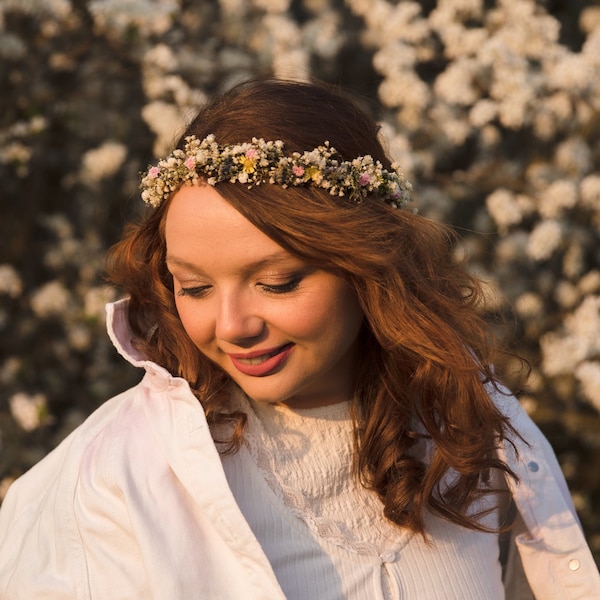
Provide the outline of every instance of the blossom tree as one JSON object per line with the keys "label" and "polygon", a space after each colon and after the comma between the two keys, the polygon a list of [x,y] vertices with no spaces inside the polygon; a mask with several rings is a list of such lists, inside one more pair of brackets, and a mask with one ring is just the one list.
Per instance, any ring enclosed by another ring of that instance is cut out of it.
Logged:
{"label": "blossom tree", "polygon": [[300,79],[314,78],[348,87],[377,118],[388,149],[413,184],[420,213],[455,225],[462,239],[456,251],[486,283],[485,311],[512,351],[528,359],[533,370],[519,397],[554,444],[594,551],[600,557],[600,516],[593,509],[600,501],[600,415],[600,75],[600,7],[584,0],[547,2],[540,0],[220,0],[214,3],[185,0],[3,0],[0,7],[0,173],[2,177],[0,233],[0,340],[0,497],[13,479],[42,457],[101,402],[137,380],[140,375],[119,360],[104,333],[104,303],[116,295],[103,281],[103,252],[118,238],[123,222],[144,210],[139,198],[138,175],[155,157],[167,154],[195,111],[213,93],[250,77],[270,75]]}

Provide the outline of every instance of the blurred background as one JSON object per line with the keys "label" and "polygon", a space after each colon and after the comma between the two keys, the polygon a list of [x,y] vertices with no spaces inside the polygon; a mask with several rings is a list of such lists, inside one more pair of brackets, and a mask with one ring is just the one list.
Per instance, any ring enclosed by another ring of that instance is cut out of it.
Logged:
{"label": "blurred background", "polygon": [[142,214],[137,175],[158,155],[168,153],[189,119],[210,94],[252,77],[273,76],[324,81],[348,89],[380,121],[389,151],[413,182],[420,213],[455,226],[462,240],[456,251],[486,283],[487,314],[508,347],[531,362],[532,373],[519,395],[522,403],[548,437],[559,458],[596,559],[600,561],[600,3],[590,0],[173,0],[0,0],[0,500],[13,479],[41,458],[103,401],[141,379],[141,374],[118,358],[104,331],[104,304],[117,295],[103,281],[103,253],[120,235],[124,222]]}

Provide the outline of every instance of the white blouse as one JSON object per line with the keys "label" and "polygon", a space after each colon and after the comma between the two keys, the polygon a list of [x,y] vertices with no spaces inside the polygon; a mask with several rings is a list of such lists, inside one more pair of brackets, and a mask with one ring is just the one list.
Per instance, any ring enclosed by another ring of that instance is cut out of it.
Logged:
{"label": "white blouse", "polygon": [[[384,518],[380,501],[374,493],[362,488],[352,475],[352,424],[347,403],[311,409],[293,410],[283,406],[266,405],[243,400],[240,408],[249,415],[244,444],[237,454],[222,456],[225,473],[237,502],[270,561],[286,597],[291,600],[375,599],[432,600],[500,600],[504,598],[499,551],[498,535],[468,530],[431,515],[426,515],[427,541],[396,526]],[[494,511],[485,523],[497,525],[498,516]]]}

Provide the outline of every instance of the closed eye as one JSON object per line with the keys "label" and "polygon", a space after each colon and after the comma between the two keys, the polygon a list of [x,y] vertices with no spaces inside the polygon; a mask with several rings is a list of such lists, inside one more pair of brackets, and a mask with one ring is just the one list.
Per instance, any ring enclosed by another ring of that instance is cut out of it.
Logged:
{"label": "closed eye", "polygon": [[194,286],[196,287],[181,288],[177,293],[178,296],[182,297],[201,298],[205,296],[208,292],[212,286]]}
{"label": "closed eye", "polygon": [[301,281],[302,281],[302,277],[295,277],[289,281],[282,284],[270,284],[258,283],[266,292],[274,294],[282,294],[289,293],[294,291],[298,288]]}

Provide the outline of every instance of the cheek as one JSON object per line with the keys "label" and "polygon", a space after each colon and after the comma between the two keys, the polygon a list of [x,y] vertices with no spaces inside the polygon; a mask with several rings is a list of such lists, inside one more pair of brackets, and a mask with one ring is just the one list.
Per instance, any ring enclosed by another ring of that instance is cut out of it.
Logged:
{"label": "cheek", "polygon": [[363,320],[363,314],[357,299],[351,291],[345,288],[334,293],[320,295],[319,303],[306,308],[301,314],[305,316],[298,318],[298,335],[308,338],[317,339],[321,338],[330,345],[346,345],[352,342],[358,334]]}
{"label": "cheek", "polygon": [[207,319],[198,314],[195,310],[186,303],[181,301],[179,302],[175,301],[180,320],[186,333],[197,347],[205,345],[210,339],[210,327]]}

